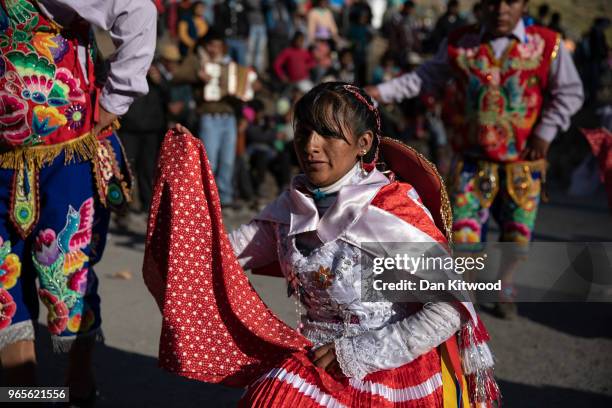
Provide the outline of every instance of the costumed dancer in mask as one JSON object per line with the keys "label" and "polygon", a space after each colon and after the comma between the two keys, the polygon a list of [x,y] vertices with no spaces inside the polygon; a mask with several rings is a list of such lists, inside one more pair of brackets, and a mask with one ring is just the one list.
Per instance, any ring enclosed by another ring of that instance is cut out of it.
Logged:
{"label": "costumed dancer in mask", "polygon": [[[389,178],[375,167],[381,145],[379,112],[362,89],[345,83],[334,82],[317,85],[298,102],[295,109],[295,148],[303,174],[296,176],[290,187],[249,223],[225,237],[214,182],[201,145],[185,134],[168,135],[163,145],[149,226],[144,268],[144,278],[164,314],[160,348],[160,365],[168,370],[203,381],[248,387],[239,405],[246,407],[356,407],[451,407],[485,406],[500,395],[492,375],[493,361],[486,342],[488,335],[470,303],[456,301],[402,304],[385,301],[366,301],[362,295],[361,257],[370,255],[361,249],[362,242],[401,242],[422,243],[446,253],[450,231],[450,207],[441,204],[446,197],[438,175],[437,207],[433,217],[412,185]],[[241,268],[262,270],[287,279],[288,292],[305,311],[297,332],[280,322],[257,296]],[[420,157],[421,167],[410,176],[417,179],[434,169]],[[176,133],[189,132],[181,126]]]}
{"label": "costumed dancer in mask", "polygon": [[[97,279],[92,267],[100,258],[104,247],[111,208],[120,207],[129,197],[130,182],[120,143],[113,130],[115,119],[127,111],[134,98],[147,92],[146,73],[155,51],[156,13],[154,4],[147,0],[124,2],[112,0],[1,0],[0,5],[0,353],[4,381],[11,385],[35,385],[34,326],[38,312],[37,294],[48,309],[47,325],[56,351],[71,352],[66,381],[72,400],[89,402],[95,398],[95,385],[91,364],[94,340],[101,336],[100,300],[97,293]],[[110,60],[110,69],[105,83],[94,75],[94,44],[91,24],[109,31],[118,48]]]}
{"label": "costumed dancer in mask", "polygon": [[450,139],[458,156],[451,179],[450,190],[454,218],[453,233],[454,249],[478,252],[486,240],[488,220],[491,214],[501,226],[501,241],[516,243],[512,251],[504,251],[499,274],[503,288],[495,311],[502,317],[513,317],[516,313],[512,275],[524,257],[532,235],[546,170],[546,157],[550,144],[559,130],[569,129],[571,117],[583,103],[582,85],[570,54],[563,46],[559,34],[539,26],[525,24],[522,18],[527,8],[528,0],[484,0],[483,5],[484,19],[481,24],[464,27],[450,34],[440,47],[436,56],[412,72],[374,87],[366,87],[368,94],[386,104],[417,96],[421,91],[446,90],[444,116]]}

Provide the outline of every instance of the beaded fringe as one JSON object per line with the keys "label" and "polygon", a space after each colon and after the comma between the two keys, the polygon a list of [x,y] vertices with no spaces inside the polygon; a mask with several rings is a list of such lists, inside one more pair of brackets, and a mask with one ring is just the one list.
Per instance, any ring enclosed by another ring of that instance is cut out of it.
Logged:
{"label": "beaded fringe", "polygon": [[83,161],[90,160],[97,156],[98,142],[95,136],[88,132],[82,136],[59,144],[44,146],[18,147],[11,150],[0,152],[0,168],[7,169],[18,169],[23,167],[26,162],[29,168],[38,170],[47,165],[52,163],[55,158],[64,152],[64,162],[67,164],[73,161]]}
{"label": "beaded fringe", "polygon": [[19,341],[28,340],[34,341],[35,336],[33,324],[31,320],[28,320],[13,324],[5,328],[0,331],[0,350],[9,345]]}

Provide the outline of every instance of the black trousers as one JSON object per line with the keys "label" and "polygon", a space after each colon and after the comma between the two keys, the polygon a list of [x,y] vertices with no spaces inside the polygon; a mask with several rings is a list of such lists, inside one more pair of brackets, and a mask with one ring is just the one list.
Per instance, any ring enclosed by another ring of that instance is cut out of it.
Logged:
{"label": "black trousers", "polygon": [[158,153],[165,130],[160,130],[156,132],[130,132],[119,129],[119,135],[124,147],[127,159],[128,159],[137,185],[138,195],[142,211],[148,211],[151,203],[154,175]]}

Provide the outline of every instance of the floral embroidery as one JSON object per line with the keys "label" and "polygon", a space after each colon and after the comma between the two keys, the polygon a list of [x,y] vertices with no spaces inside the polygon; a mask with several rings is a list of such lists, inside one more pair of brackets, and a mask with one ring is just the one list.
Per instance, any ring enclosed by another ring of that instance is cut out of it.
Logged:
{"label": "floral embroidery", "polygon": [[453,226],[453,241],[458,244],[465,243],[476,243],[480,242],[480,226],[475,220],[471,219],[462,219],[455,222]]}
{"label": "floral embroidery", "polygon": [[47,315],[48,328],[51,334],[58,335],[64,331],[68,322],[68,306],[48,290],[44,289],[39,289],[39,297],[48,309],[48,317]]}
{"label": "floral embroidery", "polygon": [[0,287],[6,289],[10,289],[16,285],[18,277],[20,276],[21,270],[21,264],[18,256],[11,252],[11,245],[10,241],[4,241],[0,236]]}
{"label": "floral embroidery", "polygon": [[[87,96],[89,87],[85,86],[78,59],[76,44],[87,42],[87,25],[71,26],[69,35],[64,37],[62,29],[40,12],[34,0],[5,0],[0,11],[0,92],[10,95],[12,99],[2,98],[12,109],[1,106],[0,119],[0,144],[11,146],[52,145],[74,139],[85,134],[91,124],[86,113],[90,113],[91,100]],[[35,156],[47,158],[56,152],[40,149]],[[12,152],[6,152],[7,160],[2,160],[13,166]],[[92,151],[80,147],[79,154],[90,156]],[[88,64],[87,75],[92,65]],[[35,111],[36,105],[43,106]],[[83,146],[87,143],[83,141],[79,146]],[[92,32],[88,39],[93,40]],[[57,108],[55,110],[42,108]],[[58,154],[63,150],[57,149]]]}
{"label": "floral embroidery", "polygon": [[0,287],[0,330],[5,328],[9,326],[16,312],[16,305],[13,298],[9,292],[5,289]]}
{"label": "floral embroidery", "polygon": [[70,289],[75,291],[82,295],[85,295],[87,280],[88,268],[84,268],[74,273],[70,279],[69,285]]}
{"label": "floral embroidery", "polygon": [[95,316],[92,310],[89,308],[83,311],[83,306],[82,302],[78,306],[74,308],[70,313],[67,325],[68,330],[74,333],[80,333],[87,332],[93,325],[95,321]]}
{"label": "floral embroidery", "polygon": [[6,54],[7,59],[12,63],[21,80],[22,87],[21,92],[21,96],[25,99],[38,104],[47,104],[51,106],[62,106],[67,105],[70,101],[85,102],[85,93],[80,87],[80,81],[74,77],[68,69],[64,68],[57,69],[46,57],[40,57],[34,53],[25,54],[20,51],[12,51]]}
{"label": "floral embroidery", "polygon": [[[21,96],[27,100],[31,100],[35,103],[40,104],[47,103],[49,99],[56,100],[51,94],[54,84],[55,66],[44,57],[40,57],[34,53],[25,54],[20,51],[13,51],[6,54],[7,59],[12,63],[21,80],[22,85]],[[56,106],[60,103],[49,103]]]}
{"label": "floral embroidery", "polygon": [[50,61],[54,61],[53,55],[51,51],[52,48],[57,47],[57,44],[53,41],[54,33],[40,31],[35,33],[32,39],[32,44],[37,52],[48,59]]}
{"label": "floral embroidery", "polygon": [[[36,51],[32,44],[32,33],[36,27],[41,31],[50,28],[43,25],[39,25],[39,15],[34,6],[28,0],[7,0],[6,4],[9,15],[5,14],[3,9],[0,13],[0,32],[3,32],[0,36],[0,47],[16,49],[21,45],[31,51]],[[12,31],[7,34],[4,33],[10,28]]]}
{"label": "floral embroidery", "polygon": [[54,45],[50,49],[53,59],[56,63],[60,62],[69,50],[70,49],[68,41],[61,35],[57,35],[52,38]]}
{"label": "floral embroidery", "polygon": [[56,236],[55,232],[51,229],[46,229],[40,231],[38,235],[35,239],[35,245],[36,257],[39,263],[46,266],[51,266],[58,259],[60,250],[56,244]]}
{"label": "floral embroidery", "polygon": [[48,135],[67,123],[67,118],[54,107],[40,106],[36,106],[33,110],[32,129],[35,135],[44,137]]}
{"label": "floral embroidery", "polygon": [[37,11],[35,7],[29,1],[25,0],[6,0],[6,4],[8,12],[12,18],[19,23],[25,23],[32,19],[32,18],[36,17]]}
{"label": "floral embroidery", "polygon": [[523,43],[512,39],[502,57],[496,57],[490,44],[484,43],[471,47],[462,47],[451,42],[449,46],[449,61],[458,72],[457,92],[452,92],[445,108],[446,121],[451,125],[449,131],[451,140],[456,150],[476,149],[491,161],[511,161],[518,158],[525,146],[527,138],[538,117],[542,103],[542,93],[540,81],[544,79],[549,66],[549,59],[545,54],[550,41],[547,34],[535,28],[527,28],[526,39]]}
{"label": "floral embroidery", "polygon": [[512,59],[512,68],[520,70],[527,69],[529,70],[537,68],[541,63],[545,46],[545,40],[539,35],[527,34],[527,41],[523,43],[518,43],[517,48],[521,59]]}
{"label": "floral embroidery", "polygon": [[20,144],[30,136],[31,131],[27,122],[28,104],[23,100],[4,91],[0,91],[0,127],[3,138],[11,144]]}
{"label": "floral embroidery", "polygon": [[58,68],[55,76],[56,86],[60,87],[62,97],[70,101],[79,102],[85,102],[85,95],[84,91],[80,87],[80,81],[74,77],[72,73],[68,69],[64,68]]}
{"label": "floral embroidery", "polygon": [[82,267],[89,259],[83,250],[91,241],[94,210],[93,198],[89,198],[83,202],[78,211],[69,205],[64,228],[57,234],[51,229],[41,230],[35,240],[33,259],[35,267],[39,273],[42,290],[38,293],[49,309],[49,327],[53,334],[59,334],[68,326],[69,317],[78,314],[79,318],[71,321],[72,328],[81,325],[80,321],[80,313],[83,308],[83,296],[86,290],[87,268]]}
{"label": "floral embroidery", "polygon": [[86,111],[84,106],[79,104],[73,104],[65,111],[65,115],[68,121],[68,127],[73,130],[77,130],[81,128],[85,123]]}

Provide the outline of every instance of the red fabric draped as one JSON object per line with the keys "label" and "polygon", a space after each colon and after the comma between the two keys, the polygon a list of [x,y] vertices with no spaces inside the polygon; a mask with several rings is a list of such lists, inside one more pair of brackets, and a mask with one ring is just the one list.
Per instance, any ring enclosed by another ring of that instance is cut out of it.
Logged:
{"label": "red fabric draped", "polygon": [[269,310],[251,285],[237,261],[223,226],[219,199],[214,180],[202,143],[191,136],[170,131],[166,136],[160,152],[155,189],[148,226],[143,272],[145,283],[155,298],[164,315],[160,340],[159,363],[162,368],[189,378],[233,386],[245,386],[290,354],[310,346],[309,341],[281,321]]}

